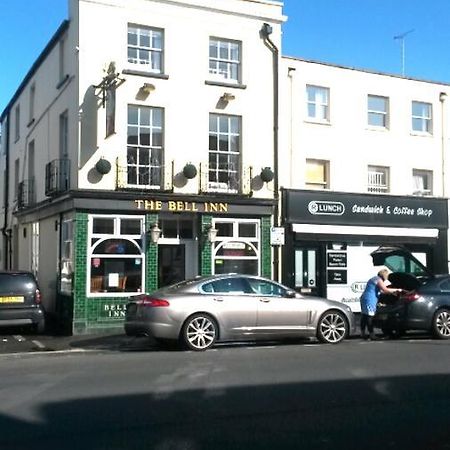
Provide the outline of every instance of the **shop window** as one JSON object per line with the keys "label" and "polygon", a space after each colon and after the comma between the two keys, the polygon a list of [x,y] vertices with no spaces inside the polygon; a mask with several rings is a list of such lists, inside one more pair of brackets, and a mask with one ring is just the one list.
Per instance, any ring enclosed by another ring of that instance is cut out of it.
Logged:
{"label": "shop window", "polygon": [[144,217],[108,216],[91,216],[89,223],[90,242],[88,275],[90,279],[87,288],[89,294],[101,296],[116,295],[143,292],[143,282],[145,257],[142,238]]}
{"label": "shop window", "polygon": [[305,187],[308,189],[329,189],[329,162],[327,161],[311,159],[306,159],[306,172]]}
{"label": "shop window", "polygon": [[260,235],[259,230],[260,224],[259,220],[245,219],[218,219],[213,221],[213,225],[218,231],[217,237],[213,245],[213,261],[214,273],[218,274],[223,273],[243,273],[253,275],[259,275],[260,269]]}
{"label": "shop window", "polygon": [[61,264],[60,287],[60,291],[63,293],[70,294],[72,290],[73,262],[73,220],[64,220],[61,225]]}
{"label": "shop window", "polygon": [[161,237],[167,239],[193,239],[194,233],[194,227],[193,220],[185,219],[181,219],[175,218],[173,219],[165,219],[161,221],[161,226],[162,232]]}

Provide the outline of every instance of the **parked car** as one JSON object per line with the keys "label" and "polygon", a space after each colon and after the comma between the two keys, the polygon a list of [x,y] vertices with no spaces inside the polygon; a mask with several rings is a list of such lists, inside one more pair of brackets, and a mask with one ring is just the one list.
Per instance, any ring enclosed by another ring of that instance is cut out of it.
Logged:
{"label": "parked car", "polygon": [[421,330],[432,333],[436,337],[442,339],[450,339],[450,275],[436,275],[432,273],[406,249],[398,247],[380,247],[371,254],[375,266],[384,265],[393,271],[388,277],[393,287],[400,288],[404,290],[400,296],[392,295],[381,295],[377,306],[377,310],[374,320],[374,325],[382,330],[385,335],[393,337],[401,335],[409,330]]}
{"label": "parked car", "polygon": [[41,333],[45,330],[45,315],[41,295],[37,281],[32,273],[23,271],[0,271],[0,326],[30,326],[34,328],[36,332]]}
{"label": "parked car", "polygon": [[304,297],[287,287],[262,277],[237,274],[223,274],[186,280],[150,293],[131,297],[126,309],[125,328],[126,335],[148,335],[158,340],[177,340],[189,349],[201,351],[211,347],[218,341],[273,339],[293,337],[317,337],[321,342],[335,344],[341,342],[354,328],[353,313],[349,307],[341,303],[317,297]]}

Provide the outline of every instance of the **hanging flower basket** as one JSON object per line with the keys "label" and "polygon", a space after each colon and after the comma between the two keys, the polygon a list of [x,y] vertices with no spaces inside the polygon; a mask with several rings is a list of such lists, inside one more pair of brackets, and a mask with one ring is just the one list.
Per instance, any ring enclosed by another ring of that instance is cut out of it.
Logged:
{"label": "hanging flower basket", "polygon": [[95,167],[98,172],[103,175],[108,174],[111,170],[111,163],[107,160],[103,158],[102,158],[96,163]]}
{"label": "hanging flower basket", "polygon": [[271,182],[274,178],[274,173],[271,169],[270,167],[266,167],[262,169],[260,176],[263,182]]}
{"label": "hanging flower basket", "polygon": [[195,166],[195,165],[189,163],[188,165],[187,163],[183,169],[183,175],[188,179],[192,179],[196,177],[197,175],[197,169]]}

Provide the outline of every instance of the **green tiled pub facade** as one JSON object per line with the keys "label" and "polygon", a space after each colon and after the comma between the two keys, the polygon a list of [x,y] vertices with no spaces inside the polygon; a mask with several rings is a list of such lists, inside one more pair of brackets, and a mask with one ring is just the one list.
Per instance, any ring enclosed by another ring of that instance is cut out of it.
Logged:
{"label": "green tiled pub facade", "polygon": [[[75,217],[74,223],[73,248],[74,267],[72,291],[72,298],[64,297],[60,298],[60,321],[64,323],[65,332],[75,334],[119,332],[123,329],[123,323],[128,296],[116,296],[109,294],[105,297],[99,296],[92,297],[88,294],[89,274],[88,266],[90,262],[89,253],[89,233],[88,226],[89,214],[78,212]],[[208,229],[213,223],[213,215],[202,214],[198,218],[198,275],[210,275],[213,271],[213,256],[212,251],[213,245],[204,238]],[[258,216],[260,227],[259,231],[260,241],[259,259],[260,275],[271,278],[272,260],[272,252],[270,240],[271,216]],[[158,250],[159,244],[151,242],[151,238],[143,239],[145,258],[144,274],[145,284],[145,291],[150,292],[158,288],[158,277],[159,269]],[[146,236],[149,236],[151,225],[161,222],[161,215],[153,214],[145,214],[145,225]]]}

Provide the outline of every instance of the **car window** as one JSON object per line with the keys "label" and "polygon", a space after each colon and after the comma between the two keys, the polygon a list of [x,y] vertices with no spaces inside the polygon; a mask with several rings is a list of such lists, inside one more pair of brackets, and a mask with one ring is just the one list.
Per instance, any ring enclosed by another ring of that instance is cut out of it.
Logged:
{"label": "car window", "polygon": [[269,296],[286,296],[286,290],[280,286],[274,283],[269,282],[264,280],[254,279],[249,278],[248,281],[251,287],[254,292],[260,295]]}
{"label": "car window", "polygon": [[440,283],[439,287],[441,291],[450,291],[450,280],[446,280],[441,283]]}
{"label": "car window", "polygon": [[32,291],[36,288],[36,283],[32,275],[28,274],[0,274],[0,294],[9,293],[24,293]]}
{"label": "car window", "polygon": [[225,278],[206,283],[202,286],[203,292],[220,293],[224,294],[229,293],[253,293],[249,285],[245,279],[236,277],[231,278]]}
{"label": "car window", "polygon": [[423,268],[415,262],[408,258],[403,255],[392,255],[386,257],[385,261],[385,265],[389,267],[393,272],[397,272],[408,273],[417,276],[423,276],[427,275]]}

